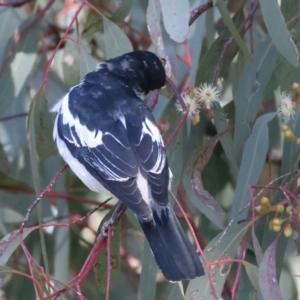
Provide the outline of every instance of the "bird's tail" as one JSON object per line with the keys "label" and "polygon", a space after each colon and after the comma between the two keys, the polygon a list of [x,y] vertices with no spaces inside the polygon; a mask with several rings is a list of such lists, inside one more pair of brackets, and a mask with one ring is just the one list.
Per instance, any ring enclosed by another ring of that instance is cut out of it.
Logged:
{"label": "bird's tail", "polygon": [[142,228],[149,243],[157,263],[167,280],[175,282],[185,279],[192,279],[204,275],[204,269],[199,257],[194,248],[181,227],[176,217],[172,208],[168,206],[164,207],[154,203],[153,212],[153,220],[147,222],[139,219]]}

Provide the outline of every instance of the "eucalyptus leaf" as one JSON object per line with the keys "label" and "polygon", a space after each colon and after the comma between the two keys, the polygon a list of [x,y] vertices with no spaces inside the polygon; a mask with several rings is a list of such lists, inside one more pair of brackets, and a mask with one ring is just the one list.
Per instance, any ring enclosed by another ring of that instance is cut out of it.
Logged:
{"label": "eucalyptus leaf", "polygon": [[[32,109],[34,108],[34,112],[30,112],[30,118],[35,118],[33,119],[35,129],[34,131],[36,143],[36,148],[37,154],[42,162],[51,156],[56,154],[56,147],[53,140],[52,136],[54,124],[53,125],[52,117],[50,113],[47,100],[43,91],[41,91],[37,100],[35,107],[33,104]],[[28,121],[31,122],[31,120]]]}
{"label": "eucalyptus leaf", "polygon": [[103,16],[104,33],[106,52],[106,58],[113,58],[132,51],[133,49],[131,44],[128,38],[122,30],[114,23],[107,18]]}
{"label": "eucalyptus leaf", "polygon": [[0,210],[0,218],[3,223],[10,224],[18,224],[22,222],[24,218],[20,213],[8,207],[5,207]]}
{"label": "eucalyptus leaf", "polygon": [[255,120],[256,116],[261,104],[263,93],[272,74],[278,55],[276,50],[272,43],[270,38],[268,37],[255,48],[252,61],[247,63],[244,68],[235,97],[235,125],[234,140],[236,157],[239,164],[240,162],[245,143],[251,132],[251,127]]}
{"label": "eucalyptus leaf", "polygon": [[[246,222],[241,224],[232,224],[212,240],[206,247],[204,251],[204,255],[209,262],[216,262],[219,260],[228,260],[228,263],[221,263],[209,268],[209,272],[206,268],[206,276],[198,277],[189,282],[185,295],[185,300],[198,299],[215,300],[215,299],[211,292],[213,288],[220,299],[226,278],[230,271],[231,267],[230,259],[234,258],[237,253],[238,248],[242,238],[244,236],[250,225]],[[207,273],[210,272],[213,279],[213,286],[211,286]]]}
{"label": "eucalyptus leaf", "polygon": [[183,178],[183,183],[188,197],[193,204],[209,219],[216,225],[221,228],[223,227],[224,213],[221,207],[217,201],[204,189],[202,182],[201,174],[206,164],[210,158],[213,150],[220,137],[224,133],[222,133],[210,139],[205,145],[201,147],[193,153],[187,162],[184,169]]}
{"label": "eucalyptus leaf", "polygon": [[262,248],[261,247],[257,238],[254,230],[252,230],[252,241],[255,254],[257,262],[257,264],[260,264],[262,260],[263,256]]}
{"label": "eucalyptus leaf", "polygon": [[229,127],[227,119],[225,113],[221,107],[220,104],[217,103],[214,108],[214,115],[215,125],[219,133],[223,132],[225,133],[220,136],[220,140],[225,153],[229,161],[232,173],[235,180],[237,179],[238,171],[238,164],[235,156],[234,145],[233,141],[232,136],[229,131]]}
{"label": "eucalyptus leaf", "polygon": [[119,6],[118,10],[110,17],[111,21],[118,23],[124,20],[129,14],[134,2],[134,0],[123,0],[121,6]]}
{"label": "eucalyptus leaf", "polygon": [[217,0],[216,2],[216,6],[218,9],[222,17],[223,21],[228,28],[236,42],[239,46],[245,55],[248,59],[251,59],[251,56],[248,49],[246,44],[241,37],[231,18],[228,10],[225,4],[224,0]]}
{"label": "eucalyptus leaf", "polygon": [[269,113],[263,115],[257,119],[255,123],[253,128],[252,133],[246,142],[242,158],[240,169],[238,175],[237,185],[231,211],[231,218],[237,217],[240,221],[246,218],[248,214],[250,199],[249,186],[256,184],[260,176],[266,157],[269,145],[268,130],[268,123],[275,117],[275,113]]}
{"label": "eucalyptus leaf", "polygon": [[155,300],[156,288],[156,276],[158,269],[158,267],[156,263],[153,255],[151,251],[147,240],[145,239],[144,243],[144,247],[142,265],[142,270],[139,287],[138,292],[138,300]]}
{"label": "eucalyptus leaf", "polygon": [[19,245],[21,241],[25,239],[35,228],[24,228],[22,233],[18,230],[13,231],[4,237],[0,240],[0,266],[4,266],[7,262],[10,257],[14,252]]}
{"label": "eucalyptus leaf", "polygon": [[[15,49],[15,54],[11,63],[6,68],[3,74],[0,79],[0,116],[4,114],[5,111],[8,107],[20,93],[23,87],[28,79],[38,55],[37,50],[38,38],[39,40],[40,26],[36,26],[32,29],[24,33],[21,38]],[[20,30],[27,24],[28,20],[20,26]],[[13,47],[11,43],[10,47]]]}
{"label": "eucalyptus leaf", "polygon": [[160,0],[150,0],[148,6],[146,15],[148,27],[148,30],[151,40],[156,51],[159,56],[164,58],[167,56],[166,55],[163,38],[161,24],[160,26],[161,13],[161,9]]}
{"label": "eucalyptus leaf", "polygon": [[266,299],[281,300],[283,299],[280,291],[278,282],[276,276],[276,265],[275,248],[277,244],[275,240],[268,248],[265,252],[263,258],[259,267],[259,283],[261,292],[265,300]]}
{"label": "eucalyptus leaf", "polygon": [[[220,58],[223,48],[224,44],[230,39],[231,35],[230,31],[226,28],[213,43],[209,49],[205,53],[201,59],[197,69],[196,80],[196,85],[203,83],[212,81],[212,76],[216,67],[216,63]],[[238,52],[238,48],[234,43],[228,47],[228,54],[224,58],[224,60],[220,70],[220,76],[223,76],[227,70],[231,65],[232,60]],[[237,27],[243,20],[243,10],[239,10],[233,17],[232,21]]]}
{"label": "eucalyptus leaf", "polygon": [[[161,9],[165,28],[171,39],[178,43],[182,43],[185,39],[189,31],[189,20],[190,6],[188,0],[169,0],[171,1],[160,0]],[[152,1],[154,0],[149,0]]]}
{"label": "eucalyptus leaf", "polygon": [[22,192],[27,191],[31,193],[34,192],[34,189],[25,182],[22,181],[17,179],[10,176],[6,173],[0,170],[0,176],[1,180],[0,185],[0,189],[13,193],[18,193]]}
{"label": "eucalyptus leaf", "polygon": [[[97,259],[97,261],[94,266],[94,272],[99,290],[103,293],[106,293],[107,279],[107,258],[110,254],[111,262],[111,276],[110,280],[112,285],[119,277],[120,273],[120,243],[121,226],[119,222],[118,224],[114,226],[114,233],[111,239],[111,252],[107,254],[107,248],[103,249]],[[102,227],[104,222],[108,220],[111,217],[113,210],[105,216],[99,226],[99,232]]]}
{"label": "eucalyptus leaf", "polygon": [[1,21],[0,32],[1,39],[0,50],[0,58],[1,66],[5,61],[5,50],[9,45],[8,41],[9,43],[10,38],[14,35],[14,33],[20,25],[24,19],[25,15],[24,12],[18,13],[17,13],[15,8],[2,6],[1,8],[0,6],[0,17]]}
{"label": "eucalyptus leaf", "polygon": [[80,53],[79,57],[80,75],[81,80],[86,74],[95,70],[97,63],[93,57],[92,58],[90,46],[88,44],[85,40],[80,40],[80,49],[79,47]]}
{"label": "eucalyptus leaf", "polygon": [[88,40],[89,41],[93,39],[95,33],[101,31],[103,31],[103,21],[101,17],[98,13],[93,10],[90,10],[86,21],[85,26],[82,33],[82,37]]}
{"label": "eucalyptus leaf", "polygon": [[182,283],[180,282],[174,284],[172,289],[169,295],[167,300],[184,300],[183,289]]}
{"label": "eucalyptus leaf", "polygon": [[258,299],[263,299],[263,297],[260,290],[259,279],[259,270],[257,266],[247,263],[245,263],[244,266],[246,270],[248,276],[252,284],[256,291]]}
{"label": "eucalyptus leaf", "polygon": [[299,53],[297,48],[291,37],[290,33],[286,25],[278,3],[277,1],[260,0],[260,6],[263,16],[265,24],[268,30],[270,36],[277,50],[295,67],[299,67]]}

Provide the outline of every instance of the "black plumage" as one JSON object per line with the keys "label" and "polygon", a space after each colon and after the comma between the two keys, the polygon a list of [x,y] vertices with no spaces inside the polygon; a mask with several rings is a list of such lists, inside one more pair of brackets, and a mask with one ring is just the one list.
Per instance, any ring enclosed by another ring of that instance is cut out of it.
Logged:
{"label": "black plumage", "polygon": [[105,190],[114,195],[136,214],[158,264],[166,278],[171,281],[194,278],[205,274],[199,257],[183,231],[168,202],[169,170],[163,141],[151,112],[145,103],[141,100],[141,95],[147,94],[150,90],[159,89],[165,84],[165,72],[161,62],[153,53],[145,51],[136,51],[101,63],[94,72],[87,74],[79,85],[74,87],[53,109],[57,114],[54,131],[54,136],[60,153],[65,160],[82,181],[92,190],[98,192]]}

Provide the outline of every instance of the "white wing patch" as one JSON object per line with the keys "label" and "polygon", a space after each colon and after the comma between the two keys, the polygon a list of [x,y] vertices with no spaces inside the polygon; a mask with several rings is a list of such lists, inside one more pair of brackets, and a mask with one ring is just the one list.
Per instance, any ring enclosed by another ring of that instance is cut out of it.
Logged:
{"label": "white wing patch", "polygon": [[136,182],[139,190],[142,196],[142,199],[150,206],[152,201],[151,192],[150,194],[149,186],[147,181],[143,176],[140,171],[139,171],[137,175]]}
{"label": "white wing patch", "polygon": [[[164,148],[164,143],[161,135],[158,128],[152,121],[147,118],[145,118],[145,120],[142,124],[142,132],[140,140],[140,143],[146,134],[151,136],[152,142],[154,143],[156,142],[160,147]],[[165,162],[166,158],[164,150],[163,150],[159,148],[157,160],[155,164],[151,170],[148,171],[157,174],[161,173],[165,165]],[[148,156],[151,156],[151,152],[150,155]]]}
{"label": "white wing patch", "polygon": [[[67,162],[69,166],[72,170],[87,187],[91,190],[95,192],[102,193],[104,193],[110,196],[112,195],[109,191],[102,186],[103,185],[87,171],[84,165],[80,163],[77,159],[75,159],[68,149],[64,141],[59,138],[60,137],[56,135],[56,141],[58,150],[60,154],[63,158],[65,162]],[[57,131],[57,120],[55,123],[54,131]],[[55,132],[54,135],[56,134]]]}
{"label": "white wing patch", "polygon": [[93,148],[103,144],[102,139],[103,133],[100,131],[91,131],[85,126],[81,125],[80,121],[76,118],[74,118],[69,109],[69,95],[67,94],[50,110],[53,112],[63,112],[62,114],[63,120],[63,124],[65,125],[67,124],[71,128],[73,126],[80,141],[80,145],[73,136],[73,141],[67,140],[72,143],[78,147],[82,145],[82,146],[86,146],[90,148]]}

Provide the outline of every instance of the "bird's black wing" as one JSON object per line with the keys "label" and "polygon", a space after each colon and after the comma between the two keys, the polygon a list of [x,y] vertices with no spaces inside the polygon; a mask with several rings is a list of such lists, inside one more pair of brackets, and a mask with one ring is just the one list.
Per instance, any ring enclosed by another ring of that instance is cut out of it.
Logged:
{"label": "bird's black wing", "polygon": [[151,190],[152,198],[154,201],[161,205],[166,205],[168,201],[169,172],[164,145],[160,132],[155,123],[155,121],[150,111],[147,106],[143,107],[142,117],[138,119],[133,117],[126,118],[127,130],[131,144],[138,158],[139,164],[141,168],[144,172]]}
{"label": "bird's black wing", "polygon": [[[66,106],[64,109],[64,117],[60,111],[57,121],[57,128],[58,137],[64,141],[71,154],[82,164],[91,175],[95,178],[109,191],[117,197],[138,216],[143,219],[147,219],[151,214],[151,209],[150,204],[152,199],[162,205],[166,205],[167,201],[168,183],[169,177],[165,151],[160,133],[154,122],[152,115],[145,104],[140,101],[135,99],[138,103],[133,109],[125,110],[123,115],[119,115],[119,119],[114,119],[109,116],[103,116],[101,121],[95,122],[95,129],[89,122],[89,129],[78,121],[84,118],[78,118],[74,121],[70,121],[72,113],[66,114]],[[145,182],[149,185],[151,194],[145,196],[146,187]],[[68,114],[69,120],[63,121]],[[76,99],[73,92],[72,100]],[[145,179],[140,182],[141,177]],[[93,114],[89,117],[93,118]]]}

